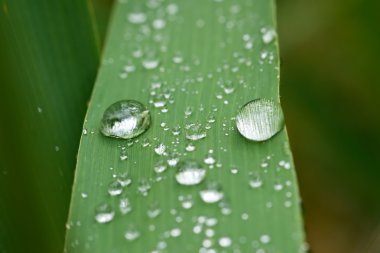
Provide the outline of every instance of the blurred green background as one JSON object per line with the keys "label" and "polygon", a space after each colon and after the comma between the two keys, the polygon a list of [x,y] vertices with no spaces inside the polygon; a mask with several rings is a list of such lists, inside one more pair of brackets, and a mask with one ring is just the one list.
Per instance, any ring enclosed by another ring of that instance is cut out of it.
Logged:
{"label": "blurred green background", "polygon": [[[277,0],[277,15],[281,58],[281,95],[294,156],[303,200],[307,236],[313,253],[380,253],[380,133],[380,65],[380,2],[375,0]],[[0,114],[0,252],[30,252],[33,248],[41,252],[61,252],[76,155],[84,115],[95,77],[111,4],[109,0],[83,1],[71,1],[26,0],[12,1],[0,0]],[[37,70],[42,70],[39,76],[32,74]]]}

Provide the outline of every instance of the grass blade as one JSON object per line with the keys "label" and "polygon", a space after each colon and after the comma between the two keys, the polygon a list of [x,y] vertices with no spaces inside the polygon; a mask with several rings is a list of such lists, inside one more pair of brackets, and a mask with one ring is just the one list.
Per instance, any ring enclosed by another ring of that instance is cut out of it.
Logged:
{"label": "grass blade", "polygon": [[[235,248],[239,252],[304,252],[302,221],[299,205],[299,198],[294,168],[285,129],[268,141],[256,143],[246,140],[237,132],[234,119],[239,108],[247,102],[257,98],[279,99],[279,57],[275,29],[273,1],[179,1],[175,1],[171,4],[140,1],[116,2],[110,27],[103,60],[84,125],[87,134],[82,136],[73,191],[66,241],[66,252],[150,252],[159,247],[165,247],[164,252],[198,252],[203,246],[223,251],[218,243],[220,238],[227,237],[233,240],[228,252]],[[177,152],[176,156],[183,160],[190,158],[202,163],[211,149],[217,162],[207,170],[207,180],[219,183],[225,196],[220,204],[204,204],[198,194],[208,183],[192,187],[181,186],[174,180],[176,168],[171,168],[157,176],[152,167],[161,160],[166,161],[169,157],[156,155],[154,149],[159,142],[165,144],[168,152]],[[123,99],[135,99],[149,106],[153,122],[148,132],[131,142],[107,138],[100,134],[99,127],[103,112],[110,104]],[[185,124],[197,123],[210,124],[206,138],[194,142],[195,152],[186,151]],[[108,196],[109,183],[126,171],[133,183],[124,189],[122,196]],[[109,224],[98,224],[95,220],[95,208],[106,202],[116,214]],[[132,211],[124,215],[118,209],[120,198],[129,198]],[[258,175],[264,184],[253,190],[249,185],[252,174]],[[179,199],[190,195],[194,205],[189,209],[184,209]],[[126,231],[133,227],[140,235],[134,240],[125,240]],[[199,234],[192,230],[206,218],[206,228]],[[163,111],[157,103],[161,98],[156,94],[163,94],[167,101]],[[147,182],[151,188],[146,197],[141,194],[141,189]],[[129,158],[122,161],[119,156],[125,146]],[[153,218],[148,213],[153,210],[160,210],[158,217]],[[191,108],[191,115],[184,115]],[[215,122],[209,119],[210,115],[215,118]]]}

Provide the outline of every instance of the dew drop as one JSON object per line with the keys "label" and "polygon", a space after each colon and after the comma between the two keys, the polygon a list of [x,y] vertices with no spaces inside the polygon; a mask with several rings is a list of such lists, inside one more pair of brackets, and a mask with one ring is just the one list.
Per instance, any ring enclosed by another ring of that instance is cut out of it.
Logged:
{"label": "dew drop", "polygon": [[181,204],[181,205],[184,209],[188,209],[192,208],[193,204],[194,204],[193,200],[192,195],[180,195],[178,198]]}
{"label": "dew drop", "polygon": [[132,207],[128,198],[121,198],[119,201],[119,209],[122,214],[126,214],[132,211]]}
{"label": "dew drop", "polygon": [[159,155],[164,155],[166,148],[166,146],[162,143],[158,144],[154,149],[155,153]]}
{"label": "dew drop", "polygon": [[96,212],[95,216],[95,220],[99,223],[107,223],[113,220],[115,214],[112,208],[109,204],[105,204],[105,203],[98,206],[95,211]]}
{"label": "dew drop", "polygon": [[214,183],[209,183],[206,189],[200,191],[200,196],[202,200],[206,203],[215,203],[220,201],[224,197],[224,193],[221,190],[218,184]]}
{"label": "dew drop", "polygon": [[198,184],[202,182],[206,175],[206,171],[198,162],[191,160],[186,160],[179,163],[178,166],[176,174],[176,180],[179,184],[184,185],[194,185]]}
{"label": "dew drop", "polygon": [[154,203],[152,204],[148,207],[147,214],[148,217],[153,219],[154,218],[158,217],[161,213],[161,211],[157,203]]}
{"label": "dew drop", "polygon": [[129,176],[127,172],[120,174],[117,179],[117,180],[121,185],[123,187],[129,186],[132,182],[132,180]]}
{"label": "dew drop", "polygon": [[145,22],[147,18],[146,14],[141,12],[133,12],[135,13],[130,13],[128,16],[128,21],[133,24],[141,24]]}
{"label": "dew drop", "polygon": [[129,241],[133,241],[139,238],[140,237],[140,233],[135,227],[131,226],[129,227],[128,227],[124,235],[125,239]]}
{"label": "dew drop", "polygon": [[122,149],[120,153],[120,160],[123,161],[127,159],[128,159],[127,151],[124,149]]}
{"label": "dew drop", "polygon": [[232,242],[231,238],[227,237],[221,237],[218,242],[220,246],[224,248],[229,247],[231,246]]}
{"label": "dew drop", "polygon": [[158,59],[154,59],[148,58],[149,59],[144,59],[142,62],[143,67],[148,70],[151,70],[157,68],[159,64],[159,60]]}
{"label": "dew drop", "polygon": [[181,229],[179,228],[175,228],[170,231],[170,236],[173,237],[179,237],[181,234]]}
{"label": "dew drop", "polygon": [[195,147],[192,143],[188,143],[186,147],[185,148],[186,151],[190,152],[195,151]]}
{"label": "dew drop", "polygon": [[166,23],[166,21],[162,19],[156,19],[152,22],[154,23],[152,24],[155,29],[160,30],[158,29],[163,29],[165,27]]}
{"label": "dew drop", "polygon": [[110,196],[115,196],[120,195],[123,191],[123,187],[121,183],[117,180],[112,182],[111,182],[108,187],[108,192]]}
{"label": "dew drop", "polygon": [[248,103],[241,108],[236,118],[236,122],[237,128],[241,135],[250,140],[257,141],[264,141],[269,139],[283,129],[284,123],[284,118],[282,110],[280,104],[272,100],[266,99],[257,99]]}
{"label": "dew drop", "polygon": [[164,172],[167,168],[167,166],[165,162],[161,160],[159,161],[155,164],[154,168],[153,168],[155,172],[159,174],[160,173]]}
{"label": "dew drop", "polygon": [[206,137],[207,135],[205,130],[202,126],[201,124],[190,124],[186,126],[186,138],[189,140],[194,141],[202,139]]}
{"label": "dew drop", "polygon": [[264,44],[268,44],[272,42],[277,36],[276,32],[275,30],[270,28],[271,29],[264,28],[262,30],[261,28],[262,36],[262,42],[263,40]]}
{"label": "dew drop", "polygon": [[101,131],[103,135],[110,137],[126,139],[130,139],[140,135],[148,129],[150,125],[150,114],[146,107],[138,101],[130,100],[123,100],[115,103],[108,107],[104,113],[101,122]]}
{"label": "dew drop", "polygon": [[260,236],[260,241],[264,244],[265,244],[269,243],[271,239],[269,235],[265,234],[264,234]]}

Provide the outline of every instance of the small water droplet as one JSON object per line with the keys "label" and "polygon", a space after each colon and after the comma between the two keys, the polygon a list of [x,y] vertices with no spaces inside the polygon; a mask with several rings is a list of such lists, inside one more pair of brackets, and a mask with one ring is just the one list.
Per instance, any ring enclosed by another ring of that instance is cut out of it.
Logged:
{"label": "small water droplet", "polygon": [[129,186],[132,182],[132,180],[129,176],[127,172],[123,173],[122,173],[118,176],[117,180],[121,185],[123,187]]}
{"label": "small water droplet", "polygon": [[217,162],[216,161],[213,155],[213,152],[210,152],[209,150],[209,152],[204,159],[204,163],[208,165],[213,165]]}
{"label": "small water droplet", "polygon": [[276,31],[274,29],[270,28],[263,28],[261,29],[262,35],[262,42],[263,40],[264,44],[268,44],[272,42],[277,36]]}
{"label": "small water droplet", "polygon": [[154,171],[159,174],[160,173],[164,172],[167,168],[166,162],[165,162],[162,160],[161,160],[157,162],[154,167]]}
{"label": "small water droplet", "polygon": [[122,149],[120,153],[120,160],[123,161],[127,159],[128,158],[127,151],[124,149]]}
{"label": "small water droplet", "polygon": [[128,64],[124,65],[123,69],[126,73],[130,73],[135,71],[136,67],[131,63],[126,63]]}
{"label": "small water droplet", "polygon": [[88,130],[87,129],[83,129],[82,133],[84,134],[82,135],[87,135],[88,134]]}
{"label": "small water droplet", "polygon": [[179,184],[184,185],[194,185],[198,184],[202,182],[206,175],[206,171],[198,162],[191,160],[186,160],[179,163],[178,166],[176,174],[176,180]]}
{"label": "small water droplet", "polygon": [[202,200],[206,203],[215,203],[223,199],[224,195],[224,194],[221,190],[220,186],[218,184],[214,183],[209,183],[206,189],[200,191],[200,196]]}
{"label": "small water droplet", "polygon": [[151,189],[151,185],[149,181],[145,179],[142,179],[139,181],[138,190],[143,196],[147,196],[150,189]]}
{"label": "small water droplet", "polygon": [[172,59],[174,63],[179,64],[183,62],[183,58],[181,54],[180,53],[176,53],[173,57]]}
{"label": "small water droplet", "polygon": [[114,214],[115,214],[111,206],[105,203],[98,206],[95,211],[96,212],[95,216],[95,220],[99,223],[106,223],[110,222],[114,218]]}
{"label": "small water droplet", "polygon": [[190,124],[186,126],[186,138],[189,140],[195,141],[198,140],[205,138],[207,136],[206,132],[202,126],[201,124]]}
{"label": "small water droplet", "polygon": [[150,204],[147,211],[147,215],[148,217],[153,219],[154,218],[158,217],[160,215],[161,211],[157,203],[155,202],[151,204]]}
{"label": "small water droplet", "polygon": [[162,19],[156,19],[152,22],[154,23],[152,24],[155,29],[159,30],[164,28],[166,24],[166,21]]}
{"label": "small water droplet", "polygon": [[181,234],[181,229],[179,228],[173,228],[170,232],[170,236],[173,237],[179,237]]}
{"label": "small water droplet", "polygon": [[88,197],[88,194],[84,192],[82,192],[81,195],[81,197],[85,199],[86,198]]}
{"label": "small water droplet", "polygon": [[179,161],[179,157],[178,153],[174,152],[168,154],[167,164],[171,167],[172,167],[176,166]]}
{"label": "small water droplet", "polygon": [[193,195],[180,195],[179,198],[178,198],[181,204],[181,205],[184,209],[188,209],[192,208],[192,207],[194,203],[192,196]]}
{"label": "small water droplet", "polygon": [[157,68],[159,64],[159,60],[157,59],[149,58],[142,60],[142,64],[145,69],[150,70]]}
{"label": "small water droplet", "polygon": [[108,191],[109,195],[114,196],[120,195],[123,191],[123,187],[121,183],[117,180],[112,182],[111,182],[108,187]]}
{"label": "small water droplet", "polygon": [[221,237],[218,242],[220,246],[224,248],[229,247],[232,245],[232,241],[231,238],[227,237]]}
{"label": "small water droplet", "polygon": [[140,236],[140,232],[133,226],[129,226],[126,231],[124,235],[125,239],[127,239],[129,241],[133,241],[139,238]]}
{"label": "small water droplet", "polygon": [[147,18],[146,14],[141,12],[133,12],[128,15],[128,21],[133,24],[141,24],[145,22]]}
{"label": "small water droplet", "polygon": [[192,143],[188,143],[186,147],[185,148],[186,151],[190,152],[195,151],[195,147]]}
{"label": "small water droplet", "polygon": [[264,234],[260,236],[260,241],[264,244],[265,244],[269,243],[271,239],[269,235],[265,234]]}
{"label": "small water droplet", "polygon": [[264,141],[269,139],[283,129],[284,123],[284,118],[282,110],[280,104],[272,100],[266,99],[257,99],[248,103],[241,108],[236,118],[236,122],[237,128],[242,136],[250,140],[257,141]]}
{"label": "small water droplet", "polygon": [[130,100],[123,100],[115,103],[108,107],[104,113],[101,122],[101,131],[103,135],[110,137],[121,138],[126,139],[130,139],[140,135],[148,129],[150,125],[150,114],[146,107],[138,101]]}
{"label": "small water droplet", "polygon": [[132,211],[132,207],[128,198],[121,198],[119,201],[119,209],[122,214],[126,214]]}
{"label": "small water droplet", "polygon": [[164,155],[166,148],[166,147],[163,143],[159,143],[154,149],[155,153],[159,155]]}

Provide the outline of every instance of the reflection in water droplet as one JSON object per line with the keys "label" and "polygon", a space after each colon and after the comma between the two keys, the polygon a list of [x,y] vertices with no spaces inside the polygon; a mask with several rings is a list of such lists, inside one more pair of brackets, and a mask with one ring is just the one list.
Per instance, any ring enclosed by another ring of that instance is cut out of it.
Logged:
{"label": "reflection in water droplet", "polygon": [[257,141],[264,141],[269,139],[283,129],[284,123],[284,118],[282,110],[280,104],[272,100],[266,99],[257,99],[248,103],[241,108],[236,118],[236,124],[239,131],[241,135],[250,140]]}
{"label": "reflection in water droplet", "polygon": [[95,216],[95,220],[99,223],[106,223],[110,222],[114,218],[114,214],[115,214],[111,206],[105,203],[98,206],[95,211],[96,212]]}
{"label": "reflection in water droplet", "polygon": [[204,179],[206,175],[206,171],[200,164],[195,161],[190,160],[186,160],[179,163],[176,175],[176,180],[179,184],[184,185],[195,185],[201,183],[203,179]]}
{"label": "reflection in water droplet", "polygon": [[224,194],[221,190],[218,184],[214,183],[209,183],[206,189],[200,191],[200,195],[202,200],[206,203],[215,203],[219,201],[224,198]]}
{"label": "reflection in water droplet", "polygon": [[108,107],[104,113],[101,122],[101,131],[103,135],[117,138],[130,139],[142,134],[149,128],[150,124],[150,114],[146,107],[138,101],[130,100],[123,100],[115,103]]}

